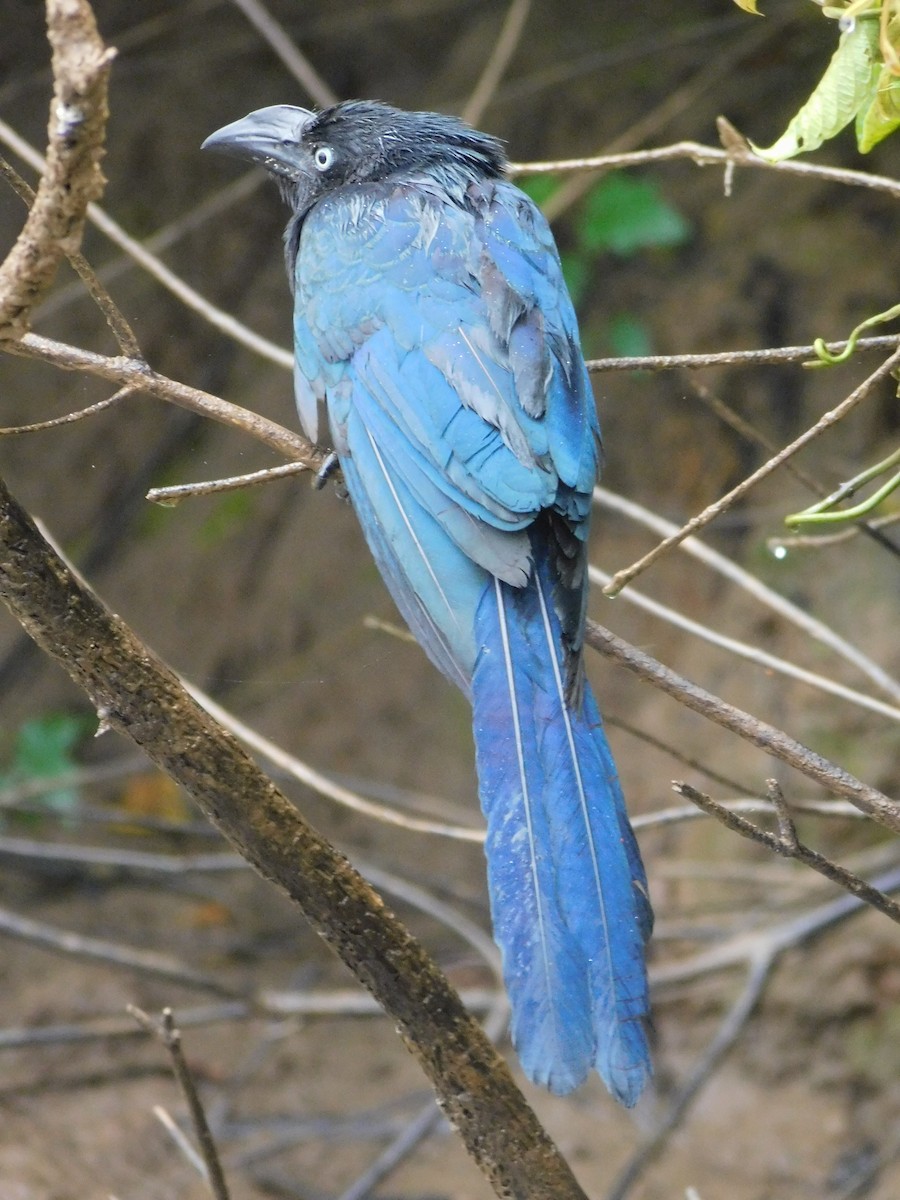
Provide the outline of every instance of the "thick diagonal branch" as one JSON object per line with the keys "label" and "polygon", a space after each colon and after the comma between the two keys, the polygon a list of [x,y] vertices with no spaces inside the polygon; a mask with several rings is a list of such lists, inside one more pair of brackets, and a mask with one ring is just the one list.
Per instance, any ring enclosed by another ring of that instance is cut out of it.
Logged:
{"label": "thick diagonal branch", "polygon": [[401,1035],[435,1087],[441,1105],[499,1196],[536,1200],[585,1200],[569,1168],[520,1094],[506,1065],[433,962],[348,862],[302,818],[237,743],[186,693],[173,673],[73,575],[0,482],[0,596],[27,631],[86,691],[104,723],[129,737],[193,796],[208,816],[252,865],[299,904],[307,918],[396,1022]]}

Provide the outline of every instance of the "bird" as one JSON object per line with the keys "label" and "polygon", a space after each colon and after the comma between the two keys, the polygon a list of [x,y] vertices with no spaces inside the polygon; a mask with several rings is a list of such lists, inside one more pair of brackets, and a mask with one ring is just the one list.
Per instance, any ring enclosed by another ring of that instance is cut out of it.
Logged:
{"label": "bird", "polygon": [[330,438],[367,543],[396,605],[432,662],[471,700],[479,796],[487,827],[485,848],[493,933],[501,953],[513,1044],[527,1078],[556,1094],[570,1093],[595,1069],[618,1102],[633,1107],[652,1074],[646,950],[653,919],[645,872],[583,658],[588,582],[588,531],[601,448],[596,408],[555,240],[538,206],[510,180],[503,143],[450,115],[402,110],[378,101],[348,100],[317,110],[282,104],[258,109],[209,135],[202,147],[265,166],[290,210],[283,245],[294,305],[295,394],[301,427],[317,443],[321,403],[327,411]]}

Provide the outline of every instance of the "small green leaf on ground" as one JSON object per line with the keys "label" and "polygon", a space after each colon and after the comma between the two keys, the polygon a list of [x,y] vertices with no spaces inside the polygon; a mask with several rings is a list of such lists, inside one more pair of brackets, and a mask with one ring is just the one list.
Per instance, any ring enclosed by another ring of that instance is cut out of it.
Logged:
{"label": "small green leaf on ground", "polygon": [[[84,714],[49,713],[44,716],[27,721],[20,728],[16,736],[8,769],[0,775],[0,780],[7,784],[38,779],[50,779],[67,773],[78,766],[73,754],[78,745],[91,731],[95,723],[94,719]],[[62,788],[47,792],[42,799],[49,807],[64,811],[75,806],[78,800],[77,788]]]}

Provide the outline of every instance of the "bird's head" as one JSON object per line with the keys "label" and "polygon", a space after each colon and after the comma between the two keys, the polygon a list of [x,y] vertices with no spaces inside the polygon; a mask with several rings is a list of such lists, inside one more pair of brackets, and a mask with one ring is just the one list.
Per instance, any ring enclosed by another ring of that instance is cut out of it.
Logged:
{"label": "bird's head", "polygon": [[442,170],[478,178],[501,176],[507,163],[500,141],[471,128],[457,118],[429,112],[407,112],[375,101],[346,101],[316,112],[285,104],[259,109],[211,134],[202,146],[263,165],[276,181],[296,216],[303,216],[320,197],[342,185],[379,182],[392,176]]}

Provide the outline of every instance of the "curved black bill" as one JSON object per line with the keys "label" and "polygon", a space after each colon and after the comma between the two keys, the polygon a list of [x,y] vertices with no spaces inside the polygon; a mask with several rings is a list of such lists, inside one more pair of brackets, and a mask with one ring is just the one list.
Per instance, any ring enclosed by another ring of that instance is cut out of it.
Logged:
{"label": "curved black bill", "polygon": [[268,170],[281,175],[294,176],[298,170],[296,148],[305,129],[316,114],[303,108],[287,105],[276,105],[253,111],[246,116],[221,128],[210,135],[203,142],[200,149],[209,149],[248,161],[262,164]]}

